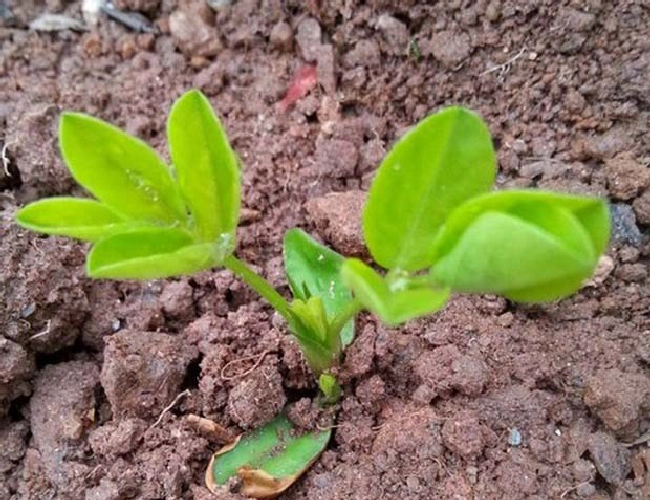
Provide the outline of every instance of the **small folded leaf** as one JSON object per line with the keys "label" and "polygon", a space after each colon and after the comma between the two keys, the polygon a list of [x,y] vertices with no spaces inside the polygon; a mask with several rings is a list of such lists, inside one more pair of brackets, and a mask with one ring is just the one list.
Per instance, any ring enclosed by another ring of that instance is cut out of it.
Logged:
{"label": "small folded leaf", "polygon": [[501,294],[513,300],[532,302],[554,300],[570,294],[580,288],[582,281],[590,276],[609,238],[610,220],[608,208],[603,200],[539,191],[502,191],[488,194],[467,202],[452,213],[436,241],[435,263],[431,271],[432,276],[439,282],[457,291]]}
{"label": "small folded leaf", "polygon": [[224,487],[231,477],[238,476],[242,483],[241,493],[254,498],[270,499],[276,497],[290,486],[310,467],[327,445],[331,436],[331,429],[297,435],[288,419],[284,416],[279,416],[264,426],[241,437],[236,441],[216,452],[213,456],[206,472],[206,485],[211,492],[218,494],[220,487]]}
{"label": "small folded leaf", "polygon": [[89,241],[95,241],[110,234],[129,228],[133,225],[108,207],[94,200],[62,197],[44,199],[31,203],[17,212],[15,218],[20,225],[31,230],[52,235],[62,235]]}
{"label": "small folded leaf", "polygon": [[329,404],[333,404],[337,403],[340,399],[342,393],[342,389],[337,380],[332,374],[324,373],[319,376],[318,381],[318,385],[325,398],[325,402]]}
{"label": "small folded leaf", "polygon": [[[284,257],[286,274],[294,297],[305,300],[312,296],[320,297],[330,320],[338,314],[352,298],[348,289],[344,287],[340,277],[340,269],[344,259],[341,255],[318,243],[302,230],[294,228],[287,232],[284,239]],[[344,345],[348,345],[352,342],[354,335],[354,320],[347,322],[340,333],[341,341]]]}
{"label": "small folded leaf", "polygon": [[433,240],[450,211],[468,199],[490,189],[494,180],[496,164],[489,132],[482,120],[476,114],[459,107],[450,107],[421,121],[396,144],[383,161],[372,184],[363,213],[363,230],[367,245],[375,261],[384,268],[417,271],[429,267],[433,261]]}
{"label": "small folded leaf", "polygon": [[59,135],[62,154],[75,180],[89,191],[100,201],[117,212],[134,219],[156,222],[185,224],[187,217],[181,195],[168,167],[163,163],[154,150],[143,142],[130,136],[114,126],[84,114],[66,113],[61,118]]}
{"label": "small folded leaf", "polygon": [[197,244],[189,233],[180,229],[147,227],[113,235],[101,240],[94,245],[87,257],[87,274],[94,278],[133,279],[153,279],[195,273],[220,264],[225,256],[219,253],[217,245],[209,243]]}
{"label": "small folded leaf", "polygon": [[[449,296],[449,291],[445,289],[435,289],[428,287],[404,288],[391,290],[385,279],[358,259],[349,259],[344,262],[341,272],[343,281],[353,292],[356,298],[368,309],[374,313],[384,322],[390,325],[396,325],[415,318],[440,310],[446,303]],[[406,280],[404,285],[409,286]]]}
{"label": "small folded leaf", "polygon": [[313,371],[318,374],[334,365],[339,359],[341,352],[341,341],[338,332],[332,332],[321,297],[314,296],[306,300],[296,299],[291,303],[290,311],[292,316],[289,322],[289,329],[300,344],[301,349]]}
{"label": "small folded leaf", "polygon": [[234,246],[234,235],[237,224],[240,205],[240,174],[237,157],[231,148],[222,125],[214,113],[207,98],[197,90],[186,93],[177,100],[171,109],[167,125],[167,132],[171,156],[182,192],[193,216],[194,223],[204,242],[214,241],[225,235],[229,235]]}

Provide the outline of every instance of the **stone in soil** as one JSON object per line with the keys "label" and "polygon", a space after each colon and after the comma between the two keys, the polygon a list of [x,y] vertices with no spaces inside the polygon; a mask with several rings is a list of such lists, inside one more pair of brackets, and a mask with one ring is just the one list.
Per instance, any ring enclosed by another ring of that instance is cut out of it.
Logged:
{"label": "stone in soil", "polygon": [[322,236],[331,243],[336,250],[344,255],[363,255],[365,251],[361,227],[361,214],[366,194],[361,191],[353,190],[353,191],[330,193],[322,197],[310,200],[307,204],[307,210],[309,217]]}
{"label": "stone in soil", "polygon": [[104,351],[104,361],[101,372],[101,383],[115,415],[144,418],[157,417],[162,411],[181,391],[181,385],[185,378],[189,363],[198,357],[198,348],[188,345],[183,337],[160,333],[125,330],[106,338],[106,345]]}
{"label": "stone in soil", "polygon": [[635,212],[631,206],[623,203],[616,203],[611,205],[612,225],[612,242],[615,244],[637,247],[642,243],[642,236],[637,224]]}

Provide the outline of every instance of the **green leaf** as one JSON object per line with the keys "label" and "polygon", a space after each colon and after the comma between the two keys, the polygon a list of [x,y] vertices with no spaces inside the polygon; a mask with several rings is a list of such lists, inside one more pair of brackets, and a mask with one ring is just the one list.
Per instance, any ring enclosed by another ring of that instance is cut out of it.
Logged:
{"label": "green leaf", "polygon": [[20,225],[30,230],[53,235],[62,235],[89,241],[95,241],[103,237],[128,228],[134,225],[108,207],[94,200],[61,197],[44,199],[31,203],[17,212],[15,218]]}
{"label": "green leaf", "polygon": [[187,216],[179,190],[171,175],[169,168],[163,163],[154,150],[141,141],[128,135],[112,125],[84,114],[66,113],[61,118],[59,135],[62,154],[75,180],[89,191],[100,201],[115,211],[133,219],[167,223],[185,223]]}
{"label": "green leaf", "polygon": [[167,126],[167,130],[171,156],[182,192],[189,207],[198,232],[205,242],[214,241],[225,235],[229,235],[234,249],[235,233],[240,205],[240,174],[237,158],[229,144],[224,130],[219,120],[215,115],[206,97],[197,90],[188,92],[178,99],[171,109]]}
{"label": "green leaf", "polygon": [[296,299],[291,303],[290,310],[292,317],[289,321],[289,328],[299,344],[304,355],[313,371],[318,374],[332,367],[339,359],[341,352],[341,341],[337,331],[332,333],[322,299],[315,296],[305,300]]}
{"label": "green leaf", "polygon": [[371,268],[358,259],[348,259],[343,264],[341,273],[344,283],[353,291],[356,298],[368,309],[374,313],[384,322],[390,325],[396,325],[417,317],[438,311],[446,304],[449,296],[449,291],[445,289],[435,289],[431,287],[421,286],[410,288],[409,279],[407,278],[395,281],[392,288],[389,283]]}
{"label": "green leaf", "polygon": [[206,473],[206,485],[214,493],[218,493],[220,487],[225,487],[231,477],[239,476],[242,484],[241,494],[257,498],[273,498],[293,484],[311,465],[325,448],[331,438],[331,429],[297,434],[288,419],[281,415],[262,427],[243,436],[237,441],[216,452],[212,458]]}
{"label": "green leaf", "polygon": [[366,243],[375,261],[384,268],[417,271],[429,267],[433,261],[433,240],[447,216],[454,208],[470,198],[490,189],[494,180],[496,163],[488,128],[477,115],[460,107],[450,107],[421,121],[396,144],[383,161],[369,192],[363,215],[363,230]]}
{"label": "green leaf", "polygon": [[436,240],[435,263],[430,273],[439,282],[457,291],[501,294],[513,300],[531,302],[554,300],[566,296],[580,288],[583,281],[590,276],[607,244],[610,231],[610,216],[606,203],[599,199],[538,191],[515,190],[490,193],[469,201],[453,212]]}
{"label": "green leaf", "polygon": [[[350,292],[343,284],[340,277],[340,269],[344,259],[341,255],[317,242],[302,230],[295,228],[287,232],[284,239],[284,257],[286,274],[294,297],[304,300],[308,299],[312,296],[320,297],[330,320],[336,316],[352,298]],[[340,333],[342,345],[349,345],[354,337],[354,320],[347,322]]]}
{"label": "green leaf", "polygon": [[150,279],[167,277],[198,272],[220,264],[224,256],[215,244],[207,243],[197,244],[188,232],[175,228],[165,228],[147,227],[109,236],[95,244],[87,257],[87,274],[94,278],[133,279]]}
{"label": "green leaf", "polygon": [[318,385],[322,393],[327,404],[336,404],[340,399],[342,394],[342,390],[337,380],[333,375],[326,373],[322,373],[318,379]]}

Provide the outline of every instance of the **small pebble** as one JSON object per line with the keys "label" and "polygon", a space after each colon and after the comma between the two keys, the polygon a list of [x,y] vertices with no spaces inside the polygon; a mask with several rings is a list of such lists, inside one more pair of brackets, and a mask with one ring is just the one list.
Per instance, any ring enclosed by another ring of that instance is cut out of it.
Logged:
{"label": "small pebble", "polygon": [[228,7],[232,4],[232,0],[207,0],[207,2],[206,2],[209,7],[215,11],[218,11],[224,8]]}
{"label": "small pebble", "polygon": [[636,216],[631,206],[621,203],[611,205],[612,227],[612,240],[615,243],[637,247],[641,244],[642,236],[636,222]]}
{"label": "small pebble", "polygon": [[516,447],[521,445],[522,441],[522,437],[520,431],[516,428],[511,428],[509,432],[508,443],[510,445]]}
{"label": "small pebble", "polygon": [[65,15],[45,13],[33,20],[29,25],[29,29],[36,31],[44,31],[48,32],[53,31],[73,30],[78,31],[83,31],[86,29],[83,23],[79,20]]}
{"label": "small pebble", "polygon": [[274,48],[283,52],[290,52],[293,47],[293,31],[291,27],[288,23],[282,21],[276,24],[272,29],[269,36],[269,40],[273,48]]}
{"label": "small pebble", "polygon": [[588,497],[593,495],[596,491],[596,490],[595,486],[591,483],[584,483],[577,486],[576,490],[576,494],[581,497]]}

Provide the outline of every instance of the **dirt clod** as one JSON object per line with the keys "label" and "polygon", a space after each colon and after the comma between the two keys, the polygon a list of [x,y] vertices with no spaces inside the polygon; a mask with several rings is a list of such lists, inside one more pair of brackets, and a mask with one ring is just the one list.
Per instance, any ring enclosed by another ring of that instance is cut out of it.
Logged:
{"label": "dirt clod", "polygon": [[[0,405],[4,406],[14,399],[19,396],[27,396],[30,391],[30,386],[29,382],[36,369],[33,355],[26,350],[19,344],[0,336],[0,359],[2,359],[0,366]],[[2,415],[2,410],[0,410],[0,418]]]}
{"label": "dirt clod", "polygon": [[171,13],[169,17],[169,29],[172,37],[175,43],[182,52],[188,57],[193,57],[197,56],[210,57],[215,56],[223,50],[223,43],[214,28],[206,23],[199,11],[200,7],[198,3],[193,6],[190,3],[186,8],[182,8]]}
{"label": "dirt clod", "polygon": [[650,379],[644,375],[638,374],[625,373],[615,369],[601,370],[588,380],[584,396],[584,401],[598,416],[608,429],[616,432],[634,435],[638,428],[640,419],[649,414],[650,410]]}
{"label": "dirt clod", "polygon": [[442,63],[446,68],[454,68],[464,61],[471,53],[471,48],[469,36],[465,33],[446,30],[433,34],[429,42],[427,52],[431,54],[436,59]]}
{"label": "dirt clod", "polygon": [[485,435],[487,433],[476,415],[464,412],[460,412],[446,420],[442,428],[442,437],[444,445],[451,451],[457,454],[467,460],[473,459],[482,453],[486,443]]}
{"label": "dirt clod", "polygon": [[650,225],[650,190],[647,190],[633,202],[633,208],[636,214],[637,219],[640,224]]}
{"label": "dirt clod", "polygon": [[144,12],[153,13],[158,9],[160,4],[160,0],[115,0],[115,5],[118,9],[125,10],[131,10]]}
{"label": "dirt clod", "polygon": [[95,453],[109,458],[127,454],[134,450],[138,445],[147,427],[146,421],[136,419],[125,419],[118,422],[108,422],[104,425],[97,428],[92,431],[89,437],[89,441]]}
{"label": "dirt clod", "polygon": [[626,201],[632,199],[650,184],[650,169],[638,163],[634,158],[627,154],[623,154],[615,157],[610,160],[606,160],[604,168],[610,192],[615,199]]}
{"label": "dirt clod", "polygon": [[286,399],[282,385],[282,378],[274,365],[264,364],[232,388],[229,395],[227,408],[229,416],[236,424],[245,429],[258,427],[267,423],[275,417],[285,405]]}
{"label": "dirt clod", "polygon": [[61,491],[68,492],[70,498],[78,498],[83,490],[83,478],[91,469],[83,463],[85,459],[83,448],[79,446],[83,441],[88,429],[92,426],[95,414],[96,398],[96,389],[99,383],[99,371],[94,363],[71,361],[48,366],[38,374],[34,382],[34,394],[30,402],[30,422],[34,445],[39,453],[48,478]]}
{"label": "dirt clod", "polygon": [[362,255],[365,251],[361,229],[360,216],[365,199],[365,193],[361,191],[350,191],[339,193],[330,193],[320,198],[310,200],[307,205],[307,210],[311,220],[321,233],[333,246],[336,250],[346,255]]}
{"label": "dirt clod", "polygon": [[395,17],[388,14],[381,14],[377,20],[377,28],[380,32],[382,36],[381,41],[381,46],[383,51],[391,55],[405,55],[408,46],[409,36],[407,28],[405,24]]}
{"label": "dirt clod", "polygon": [[591,435],[588,440],[588,449],[592,459],[599,473],[608,483],[621,486],[631,469],[629,462],[629,452],[624,447],[620,446],[610,434],[599,432]]}
{"label": "dirt clod", "polygon": [[295,39],[303,59],[308,62],[314,62],[318,59],[318,54],[321,44],[321,28],[319,22],[315,19],[311,17],[306,17],[298,23]]}
{"label": "dirt clod", "polygon": [[269,41],[274,48],[283,52],[290,52],[293,47],[293,31],[291,27],[288,23],[281,21],[276,24],[272,29],[269,36]]}
{"label": "dirt clod", "polygon": [[178,395],[190,361],[198,357],[198,349],[188,345],[181,337],[159,333],[125,330],[107,338],[101,375],[102,385],[115,415],[145,418],[155,417]]}

